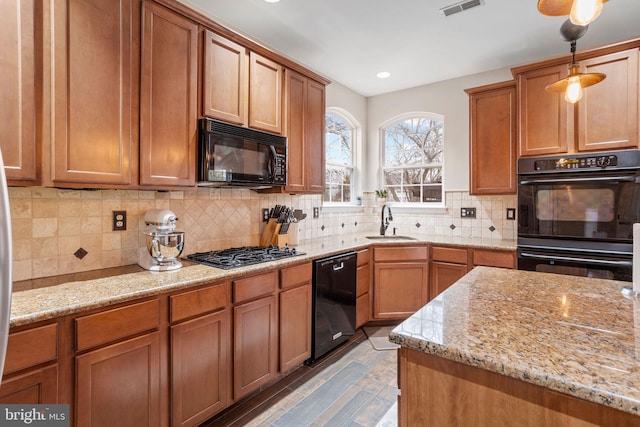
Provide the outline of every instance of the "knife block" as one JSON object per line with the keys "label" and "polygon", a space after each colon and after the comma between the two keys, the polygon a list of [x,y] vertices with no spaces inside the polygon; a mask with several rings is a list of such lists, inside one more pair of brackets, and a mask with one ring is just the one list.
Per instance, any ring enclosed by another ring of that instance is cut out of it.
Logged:
{"label": "knife block", "polygon": [[277,240],[278,233],[281,225],[275,218],[270,218],[263,231],[260,241],[260,246],[265,247],[275,244],[274,240]]}
{"label": "knife block", "polygon": [[278,246],[279,247],[284,247],[288,245],[288,234],[277,234],[275,241],[273,244]]}

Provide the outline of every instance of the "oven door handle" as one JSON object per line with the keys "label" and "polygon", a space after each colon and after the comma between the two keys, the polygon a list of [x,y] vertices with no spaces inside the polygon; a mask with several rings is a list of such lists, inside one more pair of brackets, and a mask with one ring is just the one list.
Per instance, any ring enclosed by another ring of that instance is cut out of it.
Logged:
{"label": "oven door handle", "polygon": [[632,267],[632,261],[619,261],[601,260],[586,258],[579,258],[559,256],[554,256],[534,254],[524,252],[520,252],[520,256],[524,258],[530,258],[548,260],[576,262],[589,263],[599,265],[617,266],[626,267]]}
{"label": "oven door handle", "polygon": [[574,183],[597,182],[605,182],[609,181],[614,182],[636,182],[636,176],[611,176],[609,177],[602,177],[580,178],[565,178],[543,179],[527,179],[520,181],[520,184],[523,185],[545,183],[550,183],[554,184],[561,183]]}

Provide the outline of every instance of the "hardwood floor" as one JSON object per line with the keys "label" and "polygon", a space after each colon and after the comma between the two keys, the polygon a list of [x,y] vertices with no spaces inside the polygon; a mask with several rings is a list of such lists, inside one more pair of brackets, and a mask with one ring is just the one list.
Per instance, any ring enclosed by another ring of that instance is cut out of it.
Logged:
{"label": "hardwood floor", "polygon": [[351,340],[310,366],[303,366],[274,385],[228,409],[202,425],[201,427],[236,426],[275,426],[279,427],[324,426],[354,426],[375,427],[397,400],[397,350],[378,351],[373,349],[362,330],[358,330],[356,334]]}

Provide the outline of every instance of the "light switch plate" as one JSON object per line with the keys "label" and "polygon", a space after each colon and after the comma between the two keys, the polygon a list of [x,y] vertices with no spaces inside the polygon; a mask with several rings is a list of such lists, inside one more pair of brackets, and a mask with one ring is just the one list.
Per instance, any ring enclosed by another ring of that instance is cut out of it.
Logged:
{"label": "light switch plate", "polygon": [[509,220],[515,220],[516,214],[516,209],[514,208],[506,208],[506,219]]}
{"label": "light switch plate", "polygon": [[319,218],[319,207],[313,207],[313,218],[315,219]]}
{"label": "light switch plate", "polygon": [[122,231],[126,230],[126,211],[112,211],[112,230],[115,231]]}

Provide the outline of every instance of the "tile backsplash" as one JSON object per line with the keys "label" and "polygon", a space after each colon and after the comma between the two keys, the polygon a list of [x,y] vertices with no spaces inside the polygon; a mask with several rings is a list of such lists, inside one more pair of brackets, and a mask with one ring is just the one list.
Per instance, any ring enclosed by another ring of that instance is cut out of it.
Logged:
{"label": "tile backsplash", "polygon": [[[202,188],[192,191],[161,192],[128,190],[101,190],[93,191],[32,187],[10,187],[9,192],[12,219],[14,280],[16,281],[132,264],[137,263],[140,248],[145,247],[143,214],[150,209],[170,209],[178,216],[177,229],[185,232],[185,244],[183,255],[199,251],[222,249],[235,246],[258,245],[263,224],[261,210],[279,204],[301,209],[308,215],[299,225],[299,240],[367,231],[377,234],[380,222],[380,207],[376,206],[374,193],[364,193],[362,205],[346,209],[332,208],[320,209],[320,217],[313,219],[313,207],[322,207],[321,195],[300,195],[260,194],[247,189],[222,189]],[[437,213],[405,213],[400,209],[395,209],[389,231],[395,226],[400,234],[433,234],[514,239],[516,231],[515,221],[505,219],[506,208],[516,206],[515,196],[495,196],[479,197],[469,196],[467,192],[447,192],[446,198],[447,209]],[[127,229],[123,231],[112,231],[112,211],[127,211]],[[477,208],[477,219],[460,218],[461,206]],[[88,253],[84,257],[76,256],[81,248]]]}

